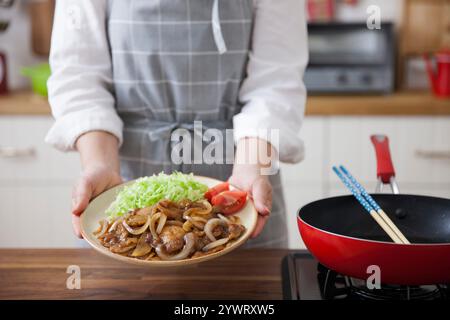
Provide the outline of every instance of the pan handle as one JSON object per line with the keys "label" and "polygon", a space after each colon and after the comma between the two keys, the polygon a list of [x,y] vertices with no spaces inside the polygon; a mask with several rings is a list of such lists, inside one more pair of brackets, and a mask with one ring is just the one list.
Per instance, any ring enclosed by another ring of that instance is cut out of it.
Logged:
{"label": "pan handle", "polygon": [[389,140],[387,136],[383,135],[372,135],[371,140],[375,148],[376,155],[377,161],[377,177],[381,178],[382,182],[386,184],[390,182],[391,177],[395,177],[395,172],[390,153],[389,144]]}
{"label": "pan handle", "polygon": [[377,176],[379,180],[379,183],[377,188],[379,192],[382,190],[382,184],[390,184],[394,194],[398,194],[399,190],[395,180],[395,170],[392,161],[389,145],[389,140],[387,136],[379,134],[377,135],[372,135],[371,140],[374,146],[377,160]]}

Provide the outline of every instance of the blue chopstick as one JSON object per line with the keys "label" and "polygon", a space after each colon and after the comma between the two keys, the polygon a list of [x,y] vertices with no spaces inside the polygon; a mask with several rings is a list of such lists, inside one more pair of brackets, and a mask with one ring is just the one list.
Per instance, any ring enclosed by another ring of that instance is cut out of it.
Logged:
{"label": "blue chopstick", "polygon": [[[407,244],[411,243],[408,240],[381,208],[371,196],[367,193],[365,189],[351,174],[345,167],[341,165],[339,171],[337,167],[333,166],[333,170],[340,179],[364,208],[366,209],[377,222],[390,236],[394,242],[399,243]],[[342,175],[341,171],[344,173]]]}
{"label": "blue chopstick", "polygon": [[367,192],[365,189],[351,174],[343,165],[339,166],[341,170],[350,180],[357,189],[369,203],[377,212],[383,209],[381,209],[381,208],[376,202]]}
{"label": "blue chopstick", "polygon": [[333,166],[333,170],[340,179],[349,190],[365,209],[370,213],[375,209],[371,207],[371,206],[361,195],[351,184],[338,169],[336,166]]}

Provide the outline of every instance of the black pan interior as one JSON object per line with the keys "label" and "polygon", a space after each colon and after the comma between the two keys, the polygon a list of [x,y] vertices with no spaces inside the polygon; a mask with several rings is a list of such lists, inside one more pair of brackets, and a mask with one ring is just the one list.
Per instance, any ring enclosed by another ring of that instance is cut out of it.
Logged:
{"label": "black pan interior", "polygon": [[[441,198],[411,195],[374,194],[373,197],[376,201],[408,239],[413,243],[450,243],[450,200]],[[299,216],[307,223],[315,227],[330,232],[351,237],[392,242],[383,230],[353,196],[343,196],[324,199],[310,203],[299,210]]]}

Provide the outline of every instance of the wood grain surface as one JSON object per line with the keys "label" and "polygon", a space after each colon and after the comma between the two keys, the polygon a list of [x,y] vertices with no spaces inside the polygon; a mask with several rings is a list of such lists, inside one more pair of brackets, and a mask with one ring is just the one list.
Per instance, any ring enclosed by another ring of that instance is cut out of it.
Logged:
{"label": "wood grain surface", "polygon": [[0,115],[51,115],[51,111],[47,98],[39,96],[27,91],[19,91],[4,96],[0,96]]}
{"label": "wood grain surface", "polygon": [[[197,265],[180,268],[153,269],[125,264],[103,256],[90,249],[0,249],[0,299],[278,299],[282,299],[281,276],[281,260],[290,251],[284,250],[250,249],[241,249],[214,260]],[[78,265],[81,271],[81,289],[67,290],[66,283],[69,276],[66,269],[71,265]]]}
{"label": "wood grain surface", "polygon": [[[379,116],[416,116],[420,115],[429,116],[437,116],[450,115],[450,99],[439,99],[426,92],[401,92],[388,95],[353,95],[331,96],[309,96],[307,101],[306,112],[306,116],[362,116],[366,115]],[[46,99],[25,91],[26,92],[17,92],[4,96],[0,96],[0,115],[51,115],[50,107]]]}
{"label": "wood grain surface", "polygon": [[314,96],[308,97],[306,109],[306,115],[317,116],[441,116],[450,115],[450,99],[439,99],[428,93],[416,92],[403,92],[390,95],[374,95],[334,96]]}

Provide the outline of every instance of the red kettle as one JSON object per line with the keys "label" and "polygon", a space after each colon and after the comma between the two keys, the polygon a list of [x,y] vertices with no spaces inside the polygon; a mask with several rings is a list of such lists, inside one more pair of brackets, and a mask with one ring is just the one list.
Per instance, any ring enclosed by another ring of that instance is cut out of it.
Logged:
{"label": "red kettle", "polygon": [[437,67],[436,71],[435,71],[429,58],[427,55],[424,55],[426,66],[430,81],[433,91],[436,96],[446,98],[450,97],[450,49],[445,49],[447,50],[442,50],[436,53],[434,57],[436,61]]}

